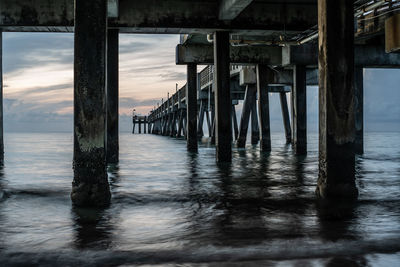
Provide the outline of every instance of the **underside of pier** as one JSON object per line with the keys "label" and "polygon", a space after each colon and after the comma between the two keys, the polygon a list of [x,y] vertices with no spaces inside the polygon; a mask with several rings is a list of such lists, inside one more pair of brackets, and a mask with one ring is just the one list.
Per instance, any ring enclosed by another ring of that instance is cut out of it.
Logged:
{"label": "underside of pier", "polygon": [[[230,162],[232,158],[232,146],[244,147],[249,123],[251,122],[252,144],[260,143],[260,151],[271,152],[269,93],[279,93],[287,143],[293,144],[293,152],[299,156],[307,153],[306,85],[319,85],[319,169],[317,195],[322,198],[356,198],[358,193],[355,184],[355,153],[363,153],[363,94],[362,69],[372,67],[399,68],[400,28],[399,1],[297,0],[168,0],[92,0],[0,0],[0,32],[75,32],[74,74],[74,179],[71,197],[74,204],[80,206],[103,206],[110,202],[110,194],[106,169],[107,163],[118,163],[118,33],[158,33],[181,34],[181,42],[176,49],[176,64],[187,65],[187,84],[144,118],[134,118],[134,123],[149,133],[186,138],[188,151],[198,151],[197,142],[203,134],[203,120],[206,119],[211,141],[215,141],[217,162]],[[234,108],[240,100],[244,100],[242,116],[238,126]],[[0,140],[0,156],[3,156],[2,119],[2,89],[1,85]],[[198,74],[197,65],[209,65]],[[290,110],[287,103],[287,93],[290,93]]]}

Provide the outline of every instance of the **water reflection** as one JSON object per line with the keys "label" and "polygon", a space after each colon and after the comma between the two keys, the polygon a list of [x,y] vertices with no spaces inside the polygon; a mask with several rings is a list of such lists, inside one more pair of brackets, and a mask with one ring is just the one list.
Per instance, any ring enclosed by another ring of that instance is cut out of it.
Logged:
{"label": "water reflection", "polygon": [[351,199],[347,200],[338,200],[318,200],[316,205],[317,213],[319,224],[319,235],[324,239],[328,241],[337,241],[341,239],[346,239],[355,240],[359,238],[353,226],[358,224],[356,214],[357,202]]}
{"label": "water reflection", "polygon": [[362,267],[371,266],[365,258],[366,257],[360,256],[355,256],[351,257],[335,257],[329,260],[328,261],[325,266],[328,267],[344,267],[342,266],[351,267]]}
{"label": "water reflection", "polygon": [[6,187],[4,183],[4,165],[3,161],[0,161],[0,202],[6,197],[5,190]]}
{"label": "water reflection", "polygon": [[[271,153],[260,153],[258,148],[248,146],[246,150],[234,149],[232,164],[215,164],[215,148],[200,144],[199,153],[187,153],[185,141],[148,135],[122,136],[121,160],[119,165],[108,165],[108,172],[112,197],[111,206],[106,209],[85,209],[71,208],[69,195],[72,178],[70,164],[53,165],[64,161],[56,159],[49,166],[26,154],[14,154],[18,160],[7,162],[6,177],[1,177],[4,170],[0,169],[0,190],[7,190],[7,197],[0,205],[0,261],[9,255],[3,254],[3,249],[16,255],[27,250],[32,256],[38,252],[47,257],[47,251],[52,250],[55,258],[71,258],[72,264],[77,256],[81,263],[117,264],[153,264],[190,265],[194,263],[228,266],[232,263],[247,265],[289,265],[364,266],[377,261],[371,255],[378,253],[388,253],[393,256],[399,249],[400,223],[398,164],[390,154],[383,160],[374,156],[359,157],[357,161],[358,181],[362,181],[361,200],[354,203],[322,202],[316,200],[314,193],[318,168],[317,143],[310,145],[311,152],[306,156],[294,156],[289,146],[282,144],[275,145]],[[60,146],[56,138],[42,156]],[[20,262],[28,261],[25,254]],[[22,140],[16,139],[15,143],[20,144]],[[70,159],[70,155],[66,153],[65,158]],[[44,158],[44,163],[51,159]]]}
{"label": "water reflection", "polygon": [[79,249],[86,249],[90,248],[95,249],[107,249],[111,247],[112,241],[112,236],[113,226],[111,222],[108,214],[107,209],[81,208],[73,207],[71,211],[74,224],[75,237],[74,240],[74,246]]}
{"label": "water reflection", "polygon": [[[0,161],[0,229],[0,233],[3,232],[1,230],[3,227],[5,219],[4,216],[3,211],[3,207],[1,204],[1,202],[5,200],[6,198],[5,188],[4,181],[4,165],[3,161]],[[4,249],[6,246],[6,239],[5,241],[3,235],[0,234],[0,246],[0,251]]]}

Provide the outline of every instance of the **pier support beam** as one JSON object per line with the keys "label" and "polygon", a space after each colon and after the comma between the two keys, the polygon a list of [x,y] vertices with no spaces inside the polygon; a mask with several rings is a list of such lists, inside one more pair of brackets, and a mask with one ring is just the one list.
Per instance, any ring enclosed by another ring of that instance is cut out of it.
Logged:
{"label": "pier support beam", "polygon": [[119,52],[119,29],[109,29],[107,39],[108,40],[107,47],[107,151],[107,163],[117,163],[119,159],[119,131],[118,127],[119,115],[119,110],[118,106],[119,98],[119,64],[118,60]]}
{"label": "pier support beam", "polygon": [[286,139],[286,143],[289,144],[291,143],[291,130],[290,119],[287,101],[286,94],[285,92],[280,92],[280,99],[282,115],[285,133]]}
{"label": "pier support beam", "polygon": [[[233,123],[234,137],[235,142],[238,138],[239,131],[237,121],[235,105],[232,105],[232,119]],[[207,111],[208,128],[210,133],[211,129],[211,126],[209,122],[208,113]]]}
{"label": "pier support beam", "polygon": [[179,112],[178,127],[177,133],[176,136],[177,138],[181,137],[182,130],[183,126],[183,121],[184,111],[185,110],[181,109],[177,112]]}
{"label": "pier support beam", "polygon": [[251,144],[253,145],[257,145],[260,137],[258,121],[258,116],[256,102],[256,93],[254,96],[254,100],[252,105],[251,118]]}
{"label": "pier support beam", "polygon": [[105,141],[106,135],[106,57],[107,27],[107,0],[101,0],[87,1],[83,0],[76,0],[75,5],[74,80],[74,179],[72,186],[71,199],[75,206],[105,206],[109,203],[111,196],[107,177],[106,166]]}
{"label": "pier support beam", "polygon": [[306,69],[304,65],[295,65],[293,73],[293,84],[291,97],[292,107],[292,114],[293,136],[293,150],[296,155],[303,155],[307,153],[307,127],[306,96]]}
{"label": "pier support beam", "polygon": [[214,63],[215,71],[214,75],[215,85],[215,100],[216,134],[216,158],[217,162],[231,162],[232,152],[232,130],[231,107],[232,104],[230,90],[230,54],[229,32],[214,32]]}
{"label": "pier support beam", "polygon": [[364,103],[363,98],[363,68],[361,67],[357,67],[356,66],[354,75],[355,85],[354,89],[355,91],[355,103],[354,101],[355,109],[355,153],[359,154],[363,154],[364,152],[364,132],[363,111],[363,107]]}
{"label": "pier support beam", "polygon": [[269,82],[273,79],[273,72],[269,69],[267,65],[258,64],[256,68],[257,76],[257,83],[258,105],[259,112],[260,134],[260,147],[261,151],[267,151],[265,152],[271,151],[271,144],[270,125],[269,102],[268,90],[268,86]]}
{"label": "pier support beam", "polygon": [[[210,143],[214,145],[215,145],[215,129],[216,125],[215,110],[215,105],[212,105],[211,108],[211,120],[212,122],[210,136],[211,138]],[[214,97],[215,99],[215,96]]]}
{"label": "pier support beam", "polygon": [[187,79],[186,94],[187,116],[187,149],[190,151],[197,151],[198,147],[197,134],[197,65],[192,63],[187,65]]}
{"label": "pier support beam", "polygon": [[239,136],[237,142],[237,147],[242,148],[244,148],[246,144],[246,141],[249,123],[250,115],[252,113],[252,109],[255,104],[256,96],[256,90],[255,86],[250,84],[251,85],[247,85],[246,89],[245,94],[241,116],[239,132]]}
{"label": "pier support beam", "polygon": [[354,109],[354,22],[353,1],[341,0],[318,0],[319,59],[319,175],[316,193],[321,198],[357,198],[358,192],[355,183],[355,161],[354,148],[355,132]]}
{"label": "pier support beam", "polygon": [[200,108],[198,118],[198,122],[197,131],[198,138],[200,141],[204,134],[203,131],[204,116],[205,110],[205,102],[201,100],[200,103]]}
{"label": "pier support beam", "polygon": [[175,137],[176,133],[176,113],[177,115],[176,111],[172,111],[171,116],[172,120],[171,118],[171,124],[170,129],[171,127],[170,133],[170,137]]}
{"label": "pier support beam", "polygon": [[2,55],[2,38],[3,34],[1,28],[0,30],[0,164],[4,162],[4,143],[3,132],[4,134],[3,125],[3,82]]}

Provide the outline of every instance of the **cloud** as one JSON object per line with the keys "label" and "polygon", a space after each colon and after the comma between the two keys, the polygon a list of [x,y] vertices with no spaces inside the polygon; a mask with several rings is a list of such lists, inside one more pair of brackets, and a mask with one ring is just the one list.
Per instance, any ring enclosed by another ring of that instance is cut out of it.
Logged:
{"label": "cloud", "polygon": [[[73,106],[73,33],[3,33],[4,109],[6,130],[62,130],[71,131]],[[133,107],[139,113],[145,114],[160,102],[162,98],[166,98],[168,92],[174,93],[176,82],[180,87],[186,83],[186,66],[175,66],[175,47],[179,40],[179,35],[145,35],[121,34],[119,44],[120,110],[122,125],[130,124],[130,115]],[[400,129],[400,91],[396,89],[400,83],[400,70],[375,70],[365,69],[364,90],[365,101],[364,105],[366,125],[384,125],[392,129]],[[308,127],[314,131],[318,129],[318,87],[307,87],[307,101]],[[270,97],[271,128],[283,130],[279,97],[275,94]],[[127,129],[131,126],[122,126]]]}
{"label": "cloud", "polygon": [[63,64],[72,64],[73,60],[73,34],[61,33],[53,34],[51,35],[47,33],[3,33],[4,38],[3,53],[3,60],[8,64],[4,64],[4,72],[7,73],[18,72],[24,69],[30,68],[34,68],[41,65],[46,65],[54,63]]}
{"label": "cloud", "polygon": [[182,81],[186,79],[186,73],[182,72],[174,71],[166,71],[166,73],[163,73],[159,75],[162,80],[165,81]]}

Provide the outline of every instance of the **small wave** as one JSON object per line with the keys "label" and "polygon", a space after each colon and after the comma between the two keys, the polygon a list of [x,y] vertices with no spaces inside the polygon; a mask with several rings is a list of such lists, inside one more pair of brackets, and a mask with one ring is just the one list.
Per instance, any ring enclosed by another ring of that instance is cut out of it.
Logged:
{"label": "small wave", "polygon": [[211,194],[207,193],[201,194],[188,194],[184,195],[166,194],[154,194],[150,195],[144,194],[139,194],[119,193],[113,195],[112,200],[114,203],[123,204],[133,204],[142,205],[164,203],[177,203],[181,204],[188,203],[216,204],[223,203],[228,203],[238,205],[274,206],[281,207],[286,205],[289,206],[308,205],[316,202],[316,197],[312,194],[308,196],[297,196],[281,198],[273,198],[262,196],[245,196],[239,195],[227,196],[223,196],[219,194]]}
{"label": "small wave", "polygon": [[70,191],[63,190],[49,189],[44,189],[40,188],[36,189],[32,188],[34,189],[8,189],[4,190],[4,193],[6,197],[17,196],[21,195],[25,196],[40,197],[69,197]]}
{"label": "small wave", "polygon": [[74,250],[31,252],[0,252],[0,259],[3,264],[9,266],[23,265],[29,263],[35,263],[44,266],[51,266],[58,265],[67,266],[74,265],[97,266],[118,266],[124,264],[164,264],[231,263],[269,261],[275,261],[309,259],[317,259],[335,257],[340,257],[375,254],[379,253],[396,254],[400,249],[400,238],[389,238],[384,240],[344,241],[339,244],[335,243],[321,243],[317,242],[307,243],[303,239],[286,242],[281,241],[277,245],[275,242],[252,246],[238,248],[225,246],[219,247],[213,245],[194,248],[160,250],[104,251],[94,250],[78,251]]}

